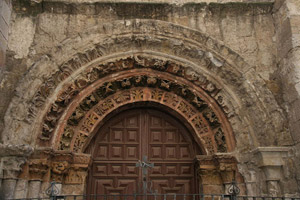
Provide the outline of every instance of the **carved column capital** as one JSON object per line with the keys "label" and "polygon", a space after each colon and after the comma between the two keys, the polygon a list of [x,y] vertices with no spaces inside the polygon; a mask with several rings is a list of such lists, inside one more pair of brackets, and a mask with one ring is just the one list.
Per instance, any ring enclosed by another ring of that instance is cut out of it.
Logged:
{"label": "carved column capital", "polygon": [[90,155],[84,154],[74,154],[73,161],[73,162],[69,171],[65,178],[65,184],[82,184],[84,183],[87,176],[87,172],[90,161]]}
{"label": "carved column capital", "polygon": [[1,163],[3,171],[3,179],[17,179],[19,175],[22,170],[22,165],[25,164],[27,159],[24,157],[16,157],[11,156],[7,157],[2,157],[1,159]]}
{"label": "carved column capital", "polygon": [[48,160],[46,159],[32,159],[28,161],[29,169],[29,179],[32,180],[43,180],[44,175],[48,172],[49,166]]}
{"label": "carved column capital", "polygon": [[232,156],[230,155],[223,154],[219,155],[214,155],[215,162],[217,163],[217,169],[219,172],[222,178],[222,182],[225,184],[231,183],[234,178],[235,180],[235,177],[237,169],[237,163],[236,159]]}
{"label": "carved column capital", "polygon": [[57,182],[61,182],[59,183],[63,182],[63,177],[68,171],[70,167],[70,163],[66,161],[55,161],[51,163],[51,179],[56,181]]}
{"label": "carved column capital", "polygon": [[65,178],[65,179],[64,183],[67,184],[71,185],[74,184],[83,184],[85,181],[87,174],[87,168],[83,168],[75,165],[73,165],[68,172]]}
{"label": "carved column capital", "polygon": [[29,146],[23,145],[18,145],[0,144],[0,175],[2,172],[2,177],[5,179],[17,179],[19,174],[22,170],[22,165],[26,163],[27,157],[32,154],[33,150],[33,148]]}
{"label": "carved column capital", "polygon": [[282,176],[283,176],[282,172],[282,168],[285,164],[284,158],[286,158],[290,149],[291,148],[285,147],[259,147],[252,152],[257,156],[258,160],[258,167],[260,167],[264,172],[266,176],[267,181],[280,180],[281,180]]}
{"label": "carved column capital", "polygon": [[221,178],[219,172],[216,167],[216,163],[213,157],[213,156],[200,155],[196,157],[195,163],[198,177],[199,177],[200,183],[200,191],[204,193],[205,194],[219,193],[223,193],[224,191]]}
{"label": "carved column capital", "polygon": [[218,170],[217,170],[215,161],[213,157],[214,156],[204,156],[200,155],[196,157],[196,168],[197,174],[203,185],[204,184],[222,184]]}

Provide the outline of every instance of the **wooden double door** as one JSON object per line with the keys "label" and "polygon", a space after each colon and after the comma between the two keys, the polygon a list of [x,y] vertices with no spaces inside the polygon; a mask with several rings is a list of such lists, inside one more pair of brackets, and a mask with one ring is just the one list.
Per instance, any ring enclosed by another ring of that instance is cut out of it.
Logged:
{"label": "wooden double door", "polygon": [[162,194],[169,193],[183,194],[184,193],[196,193],[198,187],[196,181],[193,162],[196,154],[198,153],[197,146],[188,132],[181,122],[166,113],[156,110],[143,108],[124,111],[108,121],[98,132],[94,139],[90,144],[87,150],[92,154],[93,162],[89,173],[87,189],[87,194],[132,194],[141,192],[142,172],[141,168],[136,167],[136,163],[144,158],[142,156],[147,156],[149,162],[154,163],[154,167],[148,170],[147,178],[149,182],[149,190],[152,185],[152,190]]}

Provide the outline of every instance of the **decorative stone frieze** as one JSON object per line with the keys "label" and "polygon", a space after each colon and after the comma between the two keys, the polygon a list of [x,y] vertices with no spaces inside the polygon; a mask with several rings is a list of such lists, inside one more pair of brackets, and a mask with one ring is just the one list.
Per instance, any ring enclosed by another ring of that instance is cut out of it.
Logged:
{"label": "decorative stone frieze", "polygon": [[[98,88],[94,88],[94,93],[89,92],[86,98],[80,101],[80,107],[73,112],[71,117],[67,120],[69,125],[77,125],[84,116],[86,112],[90,110],[96,104],[100,101],[119,91],[135,87],[156,87],[171,92],[188,99],[193,106],[199,110],[204,110],[203,115],[214,129],[215,134],[214,139],[217,143],[216,148],[209,149],[210,152],[218,151],[219,152],[226,152],[229,144],[225,144],[225,137],[223,128],[217,126],[221,123],[220,118],[210,107],[210,103],[200,95],[193,95],[194,91],[186,88],[190,87],[193,88],[198,87],[214,96],[218,93],[217,99],[217,103],[222,106],[224,105],[218,89],[214,84],[210,82],[203,76],[194,71],[190,68],[185,69],[185,67],[175,63],[143,56],[135,56],[117,60],[114,64],[112,62],[91,68],[85,71],[75,80],[73,84],[66,86],[64,90],[58,96],[56,101],[50,106],[49,110],[44,118],[44,123],[40,137],[41,140],[46,141],[51,139],[52,133],[56,130],[59,119],[63,114],[67,107],[73,100],[80,90],[90,90],[88,86],[93,83],[93,85],[99,85]],[[98,79],[104,76],[110,76],[114,77],[113,73],[116,72],[124,74],[129,68],[132,75],[123,78],[119,80],[114,79],[105,82],[100,85]],[[178,84],[174,82],[176,76],[186,78],[196,85],[190,86],[182,84]],[[109,100],[103,103],[100,116],[104,114],[113,106]],[[65,131],[65,141],[72,138],[74,134],[72,129],[67,127]],[[175,77],[167,80],[157,76],[157,73],[161,73],[165,71],[168,76],[173,75]],[[60,149],[64,150],[70,148],[69,144],[63,141],[63,145]],[[141,70],[136,70],[136,74],[132,69],[140,69],[146,67],[144,74],[137,75]],[[98,116],[89,116],[93,117],[88,121],[99,120]],[[229,114],[228,107],[227,103],[225,114]],[[151,71],[154,75],[147,76]],[[179,109],[183,108],[184,105],[179,105]],[[138,101],[143,98],[133,98]],[[185,113],[191,113],[187,109]],[[121,99],[116,101],[122,101]]]}
{"label": "decorative stone frieze", "polygon": [[[150,69],[132,69],[128,72],[126,71],[117,73],[105,78],[97,80],[91,86],[87,87],[76,96],[73,100],[72,106],[66,109],[63,107],[57,110],[66,110],[61,114],[64,117],[58,121],[68,122],[64,123],[49,122],[47,121],[53,114],[53,108],[48,112],[45,118],[45,124],[51,124],[51,129],[55,134],[56,138],[51,138],[60,146],[55,147],[60,150],[70,150],[81,153],[88,137],[91,137],[95,128],[99,122],[103,121],[107,115],[118,108],[127,104],[131,104],[137,102],[155,102],[159,104],[164,105],[178,112],[185,118],[188,123],[192,125],[196,134],[204,144],[205,154],[211,154],[215,152],[223,152],[232,151],[234,145],[232,131],[224,113],[220,109],[218,103],[212,99],[199,87],[179,77],[175,77],[168,73],[175,69],[176,73],[185,71],[179,66],[173,64],[160,67],[170,71],[166,73]],[[147,62],[156,62],[161,63],[156,60],[147,59]],[[44,144],[45,139],[41,139],[41,144]],[[42,130],[41,137],[46,136]],[[122,60],[116,64],[124,63],[124,60]],[[49,135],[48,140],[53,136]],[[50,106],[52,108],[57,106]]]}
{"label": "decorative stone frieze", "polygon": [[78,154],[70,152],[63,151],[41,150],[36,150],[33,155],[29,160],[26,166],[22,167],[25,169],[28,169],[28,175],[22,175],[22,177],[32,181],[44,181],[49,182],[54,181],[59,183],[68,184],[83,184],[85,180],[86,174],[90,161],[90,155],[86,154]]}

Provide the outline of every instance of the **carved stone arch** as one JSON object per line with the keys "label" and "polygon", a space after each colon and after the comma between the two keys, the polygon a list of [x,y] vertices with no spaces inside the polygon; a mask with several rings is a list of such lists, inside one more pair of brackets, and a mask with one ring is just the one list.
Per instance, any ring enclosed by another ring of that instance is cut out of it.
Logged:
{"label": "carved stone arch", "polygon": [[[121,113],[135,109],[148,109],[161,112],[166,115],[174,117],[173,121],[179,121],[187,131],[185,136],[190,140],[192,137],[193,143],[197,148],[200,155],[206,155],[208,151],[208,145],[205,144],[205,140],[201,139],[201,135],[199,138],[196,132],[197,132],[191,125],[184,115],[183,116],[181,112],[177,112],[174,108],[168,106],[161,103],[164,100],[161,98],[172,98],[181,99],[182,103],[187,103],[188,106],[191,106],[187,109],[195,109],[182,99],[174,94],[158,89],[149,88],[145,87],[143,88],[133,88],[129,90],[124,90],[114,94],[112,98],[119,99],[120,95],[124,94],[127,95],[131,95],[137,91],[141,91],[148,99],[138,100],[130,102],[120,102],[119,107],[115,108],[105,116],[100,119],[102,120],[95,124],[89,135],[84,142],[81,149],[77,149],[77,151],[82,152],[86,154],[90,154],[92,149],[88,149],[95,144],[90,144],[96,141],[92,139],[96,137],[99,131],[111,118],[115,117]],[[81,126],[91,119],[87,116],[92,116],[94,111],[92,109],[82,121]],[[160,100],[155,99],[151,100],[152,94],[157,95]],[[218,146],[210,144],[209,148],[213,149]],[[76,142],[76,137],[74,141],[73,146]],[[165,101],[168,99],[164,99]],[[74,145],[73,150],[74,152]]]}
{"label": "carved stone arch", "polygon": [[[103,77],[82,90],[70,103],[63,106],[59,103],[61,99],[59,97],[50,107],[49,113],[44,117],[46,128],[56,123],[53,127],[54,131],[50,132],[43,126],[40,138],[40,145],[52,147],[57,150],[67,150],[80,153],[87,137],[91,137],[93,131],[97,125],[111,112],[124,105],[137,102],[154,102],[164,105],[177,112],[184,118],[186,122],[192,126],[198,142],[204,144],[205,154],[212,154],[218,152],[225,152],[234,150],[235,142],[231,127],[225,115],[217,102],[202,89],[196,85],[182,77],[177,77],[171,72],[182,72],[182,67],[173,63],[166,63],[160,66],[162,71],[163,67],[167,72],[160,71],[149,68],[144,68],[134,69],[133,64],[130,69]],[[76,79],[74,83],[83,83],[83,79]],[[61,116],[60,120],[52,121],[53,117],[56,119]],[[125,61],[131,60],[128,57]],[[118,64],[123,63],[118,60]]]}
{"label": "carved stone arch", "polygon": [[[194,73],[201,74],[206,80],[215,83],[218,92],[211,94],[224,108],[231,104],[232,111],[237,117],[229,118],[230,123],[240,125],[233,127],[236,133],[241,130],[246,134],[236,134],[241,137],[248,136],[253,146],[273,144],[271,140],[264,140],[264,133],[279,133],[282,128],[282,118],[281,113],[272,95],[263,82],[251,67],[239,56],[223,44],[199,32],[167,22],[152,20],[130,20],[126,21],[116,21],[112,23],[100,25],[75,38],[67,40],[56,49],[48,54],[52,56],[45,56],[33,66],[23,80],[34,80],[30,88],[24,88],[22,81],[17,89],[17,94],[7,111],[8,117],[13,109],[27,110],[29,112],[23,113],[13,121],[9,118],[5,120],[4,143],[27,143],[32,144],[36,143],[30,136],[36,137],[39,133],[39,127],[44,119],[40,117],[45,115],[49,110],[51,105],[57,96],[71,94],[76,95],[82,88],[72,88],[72,81],[89,69],[104,61],[115,60],[116,56],[133,55],[144,52],[154,56],[163,55],[164,60],[175,60],[189,65],[184,68],[190,67]],[[272,121],[272,114],[279,119],[276,126]],[[23,136],[16,138],[20,134],[19,126],[23,127],[22,132]],[[52,69],[46,72],[44,68]],[[258,98],[259,95],[265,99]]]}

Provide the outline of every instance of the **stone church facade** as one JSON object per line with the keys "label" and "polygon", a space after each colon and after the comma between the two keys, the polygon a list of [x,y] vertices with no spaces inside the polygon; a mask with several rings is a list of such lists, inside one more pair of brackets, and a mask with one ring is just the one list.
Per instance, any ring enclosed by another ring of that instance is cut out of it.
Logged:
{"label": "stone church facade", "polygon": [[51,181],[55,180],[62,194],[123,193],[135,193],[142,174],[135,164],[145,156],[154,164],[148,176],[159,193],[190,193],[219,194],[226,193],[229,185],[235,179],[243,195],[300,196],[300,27],[300,0],[159,0],[149,1],[113,0],[109,1],[91,0],[1,0],[0,5],[0,66],[0,118],[0,187],[6,198],[34,198],[47,196],[45,192]]}

